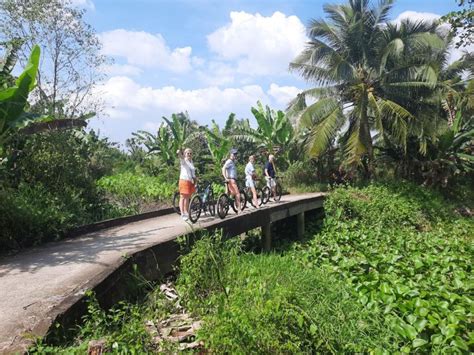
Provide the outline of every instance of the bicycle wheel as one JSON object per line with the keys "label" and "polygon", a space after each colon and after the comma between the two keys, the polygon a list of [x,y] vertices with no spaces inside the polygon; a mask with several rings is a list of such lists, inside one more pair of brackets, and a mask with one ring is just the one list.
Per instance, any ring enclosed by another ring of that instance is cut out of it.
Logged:
{"label": "bicycle wheel", "polygon": [[264,194],[262,189],[258,188],[257,191],[257,199],[259,206],[261,206],[265,203],[264,200]]}
{"label": "bicycle wheel", "polygon": [[216,210],[216,202],[214,198],[214,194],[212,190],[209,193],[207,201],[207,210],[208,210],[210,215],[213,216],[215,216]]}
{"label": "bicycle wheel", "polygon": [[241,191],[240,194],[240,208],[242,212],[246,207],[248,198],[244,191]]}
{"label": "bicycle wheel", "polygon": [[196,223],[198,220],[201,214],[202,202],[202,200],[200,196],[196,194],[191,198],[189,208],[189,219],[192,223]]}
{"label": "bicycle wheel", "polygon": [[[240,191],[240,210],[242,211],[244,210],[246,206],[247,198],[246,194],[242,191]],[[236,202],[235,196],[232,200],[230,205],[235,213],[237,213]]]}
{"label": "bicycle wheel", "polygon": [[251,206],[256,207],[253,202],[253,194],[251,188],[246,188],[244,191],[244,193],[246,197],[246,203],[250,203]]}
{"label": "bicycle wheel", "polygon": [[278,182],[275,187],[275,195],[274,200],[277,202],[281,200],[282,194],[282,188],[280,184]]}
{"label": "bicycle wheel", "polygon": [[173,208],[175,212],[179,215],[181,215],[180,209],[179,206],[180,194],[179,192],[175,192],[173,198]]}
{"label": "bicycle wheel", "polygon": [[217,212],[218,216],[222,219],[224,219],[228,213],[230,203],[228,195],[224,193],[220,195],[217,201]]}
{"label": "bicycle wheel", "polygon": [[268,203],[271,195],[271,191],[269,187],[268,186],[264,186],[266,187],[262,188],[262,203],[264,204]]}

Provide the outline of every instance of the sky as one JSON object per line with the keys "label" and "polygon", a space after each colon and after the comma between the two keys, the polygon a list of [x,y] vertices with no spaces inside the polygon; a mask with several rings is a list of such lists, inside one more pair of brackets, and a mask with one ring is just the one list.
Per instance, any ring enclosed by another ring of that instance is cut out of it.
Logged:
{"label": "sky", "polygon": [[[323,5],[329,1],[311,0],[87,0],[71,0],[75,5],[86,10],[85,20],[94,27],[103,45],[103,53],[113,59],[113,63],[105,66],[100,70],[107,74],[106,80],[96,88],[95,94],[101,96],[107,104],[104,112],[90,121],[89,126],[116,142],[122,143],[137,130],[156,131],[164,116],[168,117],[174,112],[187,111],[191,118],[204,125],[214,120],[222,125],[231,112],[236,113],[238,118],[248,118],[253,121],[250,109],[258,100],[275,109],[284,109],[289,101],[302,90],[311,86],[294,73],[288,72],[288,64],[304,48],[306,40],[305,27],[312,18],[324,18]],[[457,8],[455,0],[397,0],[391,12],[391,19],[396,21],[405,18],[433,20]],[[453,60],[461,54],[457,51],[453,51]],[[342,1],[329,0],[330,4]]]}

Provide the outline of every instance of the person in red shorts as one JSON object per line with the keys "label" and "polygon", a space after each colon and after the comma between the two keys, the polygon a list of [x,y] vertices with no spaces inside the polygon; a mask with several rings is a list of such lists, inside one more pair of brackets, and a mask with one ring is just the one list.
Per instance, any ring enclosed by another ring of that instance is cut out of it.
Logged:
{"label": "person in red shorts", "polygon": [[196,190],[195,186],[196,182],[195,168],[192,161],[192,151],[190,148],[186,148],[184,151],[180,150],[176,151],[180,160],[180,168],[179,187],[180,197],[179,206],[181,213],[182,219],[186,221],[189,219],[188,213],[190,197]]}

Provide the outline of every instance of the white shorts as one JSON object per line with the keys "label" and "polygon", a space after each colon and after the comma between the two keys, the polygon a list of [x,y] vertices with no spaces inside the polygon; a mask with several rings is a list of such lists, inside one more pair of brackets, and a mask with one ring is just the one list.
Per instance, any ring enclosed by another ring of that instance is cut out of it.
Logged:
{"label": "white shorts", "polygon": [[267,182],[267,186],[270,188],[272,188],[276,186],[276,184],[275,179],[267,176],[266,178]]}
{"label": "white shorts", "polygon": [[255,184],[253,179],[250,177],[246,177],[246,187],[253,188],[255,188]]}

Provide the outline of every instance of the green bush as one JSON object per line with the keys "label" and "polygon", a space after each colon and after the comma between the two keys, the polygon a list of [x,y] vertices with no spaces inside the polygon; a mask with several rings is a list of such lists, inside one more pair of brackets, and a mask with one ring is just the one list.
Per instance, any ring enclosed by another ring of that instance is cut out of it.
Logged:
{"label": "green bush", "polygon": [[474,226],[472,219],[464,219],[452,213],[452,206],[437,195],[410,184],[399,183],[395,186],[383,186],[371,185],[365,188],[341,188],[334,191],[325,203],[326,216],[325,227],[309,244],[299,250],[300,260],[304,266],[324,269],[329,273],[343,278],[350,285],[356,298],[368,309],[379,309],[383,311],[386,325],[398,338],[394,343],[401,351],[444,352],[463,352],[472,347],[472,331],[469,326],[473,323],[472,304],[473,281],[472,272],[472,241]]}
{"label": "green bush", "polygon": [[17,189],[6,189],[0,190],[0,233],[0,250],[5,251],[14,250],[56,239],[64,235],[67,230],[78,225],[89,223],[94,220],[95,215],[107,218],[119,216],[122,212],[106,204],[95,206],[97,208],[92,215],[87,202],[73,189],[65,189],[59,196],[52,193],[40,184],[32,186],[22,182]]}
{"label": "green bush", "polygon": [[360,352],[388,346],[388,340],[376,312],[364,309],[363,306],[354,302],[348,288],[335,277],[328,277],[320,271],[306,269],[294,261],[294,256],[239,254],[240,250],[235,241],[225,243],[219,238],[206,238],[198,241],[190,253],[181,259],[180,274],[178,280],[178,288],[188,308],[202,317],[204,321],[202,330],[197,335],[203,340],[207,348],[218,353],[284,353],[337,352]]}
{"label": "green bush", "polygon": [[111,200],[122,207],[133,208],[139,212],[141,204],[148,202],[165,201],[170,202],[175,191],[177,191],[177,186],[176,182],[162,182],[160,178],[144,175],[139,175],[128,172],[109,176],[103,177],[97,181],[97,185],[102,191],[106,192]]}
{"label": "green bush", "polygon": [[306,162],[300,161],[296,161],[290,165],[284,174],[286,186],[297,186],[306,185],[310,186],[315,184],[317,180],[316,175],[316,169],[311,162],[307,161]]}

